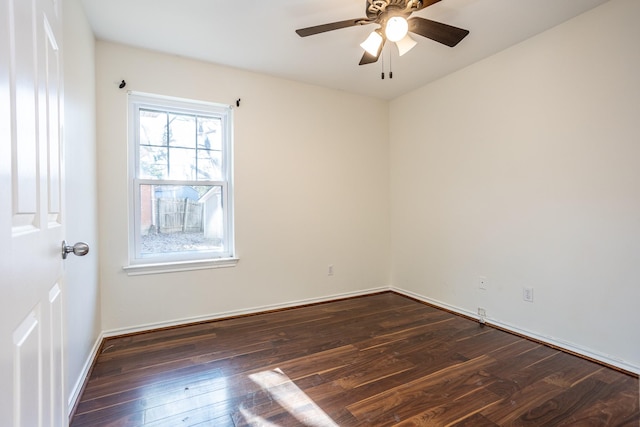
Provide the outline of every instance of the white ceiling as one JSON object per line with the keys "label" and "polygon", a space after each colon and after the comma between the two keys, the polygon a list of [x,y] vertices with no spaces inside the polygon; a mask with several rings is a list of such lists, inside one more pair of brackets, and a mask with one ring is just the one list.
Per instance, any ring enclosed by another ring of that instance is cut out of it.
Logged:
{"label": "white ceiling", "polygon": [[[299,28],[364,17],[367,0],[82,0],[89,20],[97,38],[206,61],[275,76],[384,99],[392,99],[546,30],[608,0],[444,0],[413,14],[469,30],[470,34],[456,47],[450,48],[417,35],[418,46],[402,57],[398,57],[395,47],[388,43],[383,54],[386,79],[381,79],[381,62],[362,66],[357,65],[363,52],[359,45],[376,26],[370,25],[353,27],[302,38],[293,31]],[[393,72],[393,79],[388,78],[389,64]]]}

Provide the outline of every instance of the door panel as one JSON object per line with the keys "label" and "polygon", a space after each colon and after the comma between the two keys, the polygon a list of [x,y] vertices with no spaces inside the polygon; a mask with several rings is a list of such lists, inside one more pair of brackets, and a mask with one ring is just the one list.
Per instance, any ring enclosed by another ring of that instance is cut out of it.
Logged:
{"label": "door panel", "polygon": [[55,35],[45,15],[43,22],[44,44],[44,68],[42,72],[46,79],[43,83],[46,99],[46,111],[48,128],[47,139],[48,169],[48,217],[49,223],[57,224],[59,222],[61,189],[60,170],[60,116],[59,112],[60,90],[59,84],[60,80],[59,69],[60,60],[59,55],[59,49]]}
{"label": "door panel", "polygon": [[66,411],[63,409],[66,407],[64,385],[63,381],[64,363],[63,354],[64,340],[63,305],[61,287],[56,283],[53,288],[49,291],[49,312],[50,316],[48,320],[50,328],[50,343],[49,347],[51,352],[50,359],[51,364],[50,373],[51,419],[49,425],[53,426],[66,425]]}
{"label": "door panel", "polygon": [[[39,358],[41,353],[40,343],[41,339],[41,326],[39,310],[37,306],[34,311],[30,312],[20,325],[15,330],[13,336],[14,348],[13,346],[14,379],[13,387],[15,418],[15,426],[40,426],[42,417],[42,405],[40,391],[40,386],[42,375],[42,369]],[[31,400],[34,396],[39,400]]]}
{"label": "door panel", "polygon": [[13,195],[13,207],[15,233],[21,233],[32,227],[37,227],[38,191],[38,166],[39,161],[37,153],[36,92],[36,70],[34,52],[36,44],[34,22],[34,12],[29,1],[11,0],[10,7],[13,11],[13,18],[9,16],[9,30],[14,32],[10,50],[12,70],[11,76],[13,109],[12,114],[13,124],[12,147],[14,155],[14,164],[12,169]]}
{"label": "door panel", "polygon": [[68,420],[64,376],[65,339],[64,332],[64,283],[61,244],[63,237],[63,166],[61,162],[61,144],[62,66],[60,4],[51,0],[0,0],[0,296],[2,303],[0,314],[0,426],[26,427],[66,425]]}

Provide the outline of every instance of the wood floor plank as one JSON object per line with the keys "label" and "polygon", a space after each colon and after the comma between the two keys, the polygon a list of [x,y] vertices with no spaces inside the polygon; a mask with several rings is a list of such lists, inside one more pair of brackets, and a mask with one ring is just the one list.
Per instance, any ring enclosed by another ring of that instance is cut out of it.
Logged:
{"label": "wood floor plank", "polygon": [[521,341],[521,338],[515,336],[510,334],[501,333],[497,329],[483,327],[486,332],[458,339],[451,345],[455,347],[457,352],[465,357],[471,359],[487,353],[487,348],[490,348],[493,353],[499,354],[501,349],[516,342]]}
{"label": "wood floor plank", "polygon": [[359,353],[355,347],[350,345],[346,345],[309,354],[298,355],[288,360],[265,364],[255,369],[244,371],[248,374],[268,370],[279,369],[285,372],[291,379],[298,380],[311,375],[320,374],[341,368],[345,366],[351,366],[359,356]]}
{"label": "wood floor plank", "polygon": [[409,361],[398,359],[392,355],[370,352],[368,354],[351,364],[333,372],[331,376],[335,378],[335,384],[346,390],[354,389],[374,382],[383,381],[387,378],[405,372],[415,369],[415,365]]}
{"label": "wood floor plank", "polygon": [[487,419],[482,415],[478,413],[474,413],[469,416],[459,421],[452,423],[450,427],[500,427],[496,424]]}
{"label": "wood floor plank", "polygon": [[155,396],[160,399],[164,396],[169,396],[175,398],[176,395],[187,394],[194,394],[214,391],[226,387],[226,380],[219,369],[213,371],[199,372],[194,375],[185,375],[166,381],[152,383],[148,382],[143,386],[135,388],[124,389],[108,394],[101,395],[92,399],[84,399],[78,406],[76,410],[76,414],[94,411],[115,406],[134,401],[146,400],[149,395]]}
{"label": "wood floor plank", "polygon": [[625,374],[453,314],[389,291],[379,294],[271,312],[105,339],[71,422],[71,427],[266,426],[406,426],[417,425],[493,427],[507,425],[639,426],[638,378]]}
{"label": "wood floor plank", "polygon": [[[584,406],[579,409],[572,409],[570,416],[560,421],[558,425],[619,426],[640,426],[640,413],[639,409],[640,401],[635,393],[628,390],[636,384],[630,377],[626,378],[621,378],[615,382],[610,384],[613,390],[601,399]],[[599,381],[594,378],[593,381]]]}
{"label": "wood floor plank", "polygon": [[228,414],[220,415],[219,409],[212,405],[200,407],[192,411],[179,413],[165,418],[154,421],[144,423],[144,427],[202,427],[206,426],[213,427],[235,427],[232,417]]}
{"label": "wood floor plank", "polygon": [[[578,383],[574,386],[567,389],[537,406],[515,420],[514,425],[525,426],[558,425],[568,423],[567,418],[573,418],[578,411],[578,413],[591,410],[595,404],[608,398],[615,389],[615,384],[605,384],[598,380],[591,378],[587,378],[586,380]],[[604,426],[611,424],[598,424]],[[568,412],[573,415],[567,416]],[[638,417],[633,417],[637,421]]]}
{"label": "wood floor plank", "polygon": [[172,363],[167,363],[160,365],[151,364],[147,369],[125,374],[115,374],[111,377],[104,377],[96,379],[90,377],[82,396],[81,403],[85,401],[95,399],[99,397],[127,390],[146,388],[149,386],[160,386],[165,383],[173,381],[180,378],[203,375],[204,376],[213,376],[218,375],[219,369],[219,364],[214,361],[200,363],[191,359],[182,359]]}
{"label": "wood floor plank", "polygon": [[357,419],[376,425],[386,425],[394,420],[405,419],[407,413],[419,413],[435,405],[441,404],[457,395],[465,394],[477,387],[476,383],[483,378],[483,370],[496,362],[492,358],[485,356],[480,357],[442,369],[430,375],[418,378],[406,384],[386,390],[383,392],[346,407]]}
{"label": "wood floor plank", "polygon": [[[540,381],[520,389],[512,390],[506,396],[503,392],[504,388],[494,393],[502,396],[502,400],[495,405],[484,409],[481,413],[486,419],[491,421],[498,425],[511,425],[524,414],[528,414],[532,410],[541,404],[556,396],[562,392],[562,388],[554,384]],[[487,389],[490,390],[496,390],[491,384]]]}
{"label": "wood floor plank", "polygon": [[[468,393],[435,406],[423,412],[395,425],[396,427],[429,426],[446,426],[455,424],[495,404],[501,400],[500,396],[487,391],[484,387],[479,386]],[[471,412],[468,408],[474,408]]]}
{"label": "wood floor plank", "polygon": [[[446,348],[431,349],[423,352],[418,364],[414,363],[415,357],[405,357],[412,354],[400,350],[396,351],[399,347],[392,345],[388,347],[378,347],[369,349],[362,352],[362,358],[352,365],[322,374],[324,379],[341,388],[346,393],[340,398],[343,405],[349,405],[363,400],[369,397],[383,393],[395,387],[403,386],[418,378],[422,378],[455,364],[468,361]],[[368,360],[384,359],[390,357],[397,361],[396,365],[391,365],[381,372],[369,369],[374,364],[369,364]]]}

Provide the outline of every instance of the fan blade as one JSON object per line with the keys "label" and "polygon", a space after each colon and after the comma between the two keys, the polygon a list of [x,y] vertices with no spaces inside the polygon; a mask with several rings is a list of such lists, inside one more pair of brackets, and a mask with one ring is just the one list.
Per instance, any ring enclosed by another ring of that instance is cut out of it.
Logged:
{"label": "fan blade", "polygon": [[365,51],[359,63],[359,65],[364,65],[377,62],[379,55],[377,56],[372,55],[369,53]]}
{"label": "fan blade", "polygon": [[455,46],[465,37],[469,34],[468,30],[463,29],[438,22],[419,17],[413,17],[408,20],[409,26],[409,31],[420,35],[451,47]]}
{"label": "fan blade", "polygon": [[296,30],[296,33],[301,37],[305,37],[321,33],[339,29],[346,28],[358,25],[363,25],[371,23],[365,18],[358,19],[354,19],[330,23],[311,27],[304,28]]}
{"label": "fan blade", "polygon": [[377,55],[372,55],[369,53],[365,51],[359,63],[359,65],[364,65],[377,62],[383,49],[384,45],[386,41],[386,38],[383,38],[382,42],[378,50]]}
{"label": "fan blade", "polygon": [[423,0],[421,3],[420,1],[416,10],[420,10],[439,2],[440,0]]}

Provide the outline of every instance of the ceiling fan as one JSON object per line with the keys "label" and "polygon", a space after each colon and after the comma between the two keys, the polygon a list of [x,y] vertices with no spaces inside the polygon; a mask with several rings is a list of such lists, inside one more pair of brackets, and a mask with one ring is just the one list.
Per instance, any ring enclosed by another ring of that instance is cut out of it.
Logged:
{"label": "ceiling fan", "polygon": [[400,56],[404,55],[418,43],[407,33],[414,33],[451,47],[456,45],[470,33],[466,30],[420,17],[409,17],[413,12],[418,11],[442,0],[366,0],[366,18],[352,19],[309,27],[296,30],[298,36],[305,37],[325,32],[359,25],[376,24],[381,26],[373,31],[361,45],[365,51],[359,65],[369,64],[377,61],[387,40],[396,43]]}

